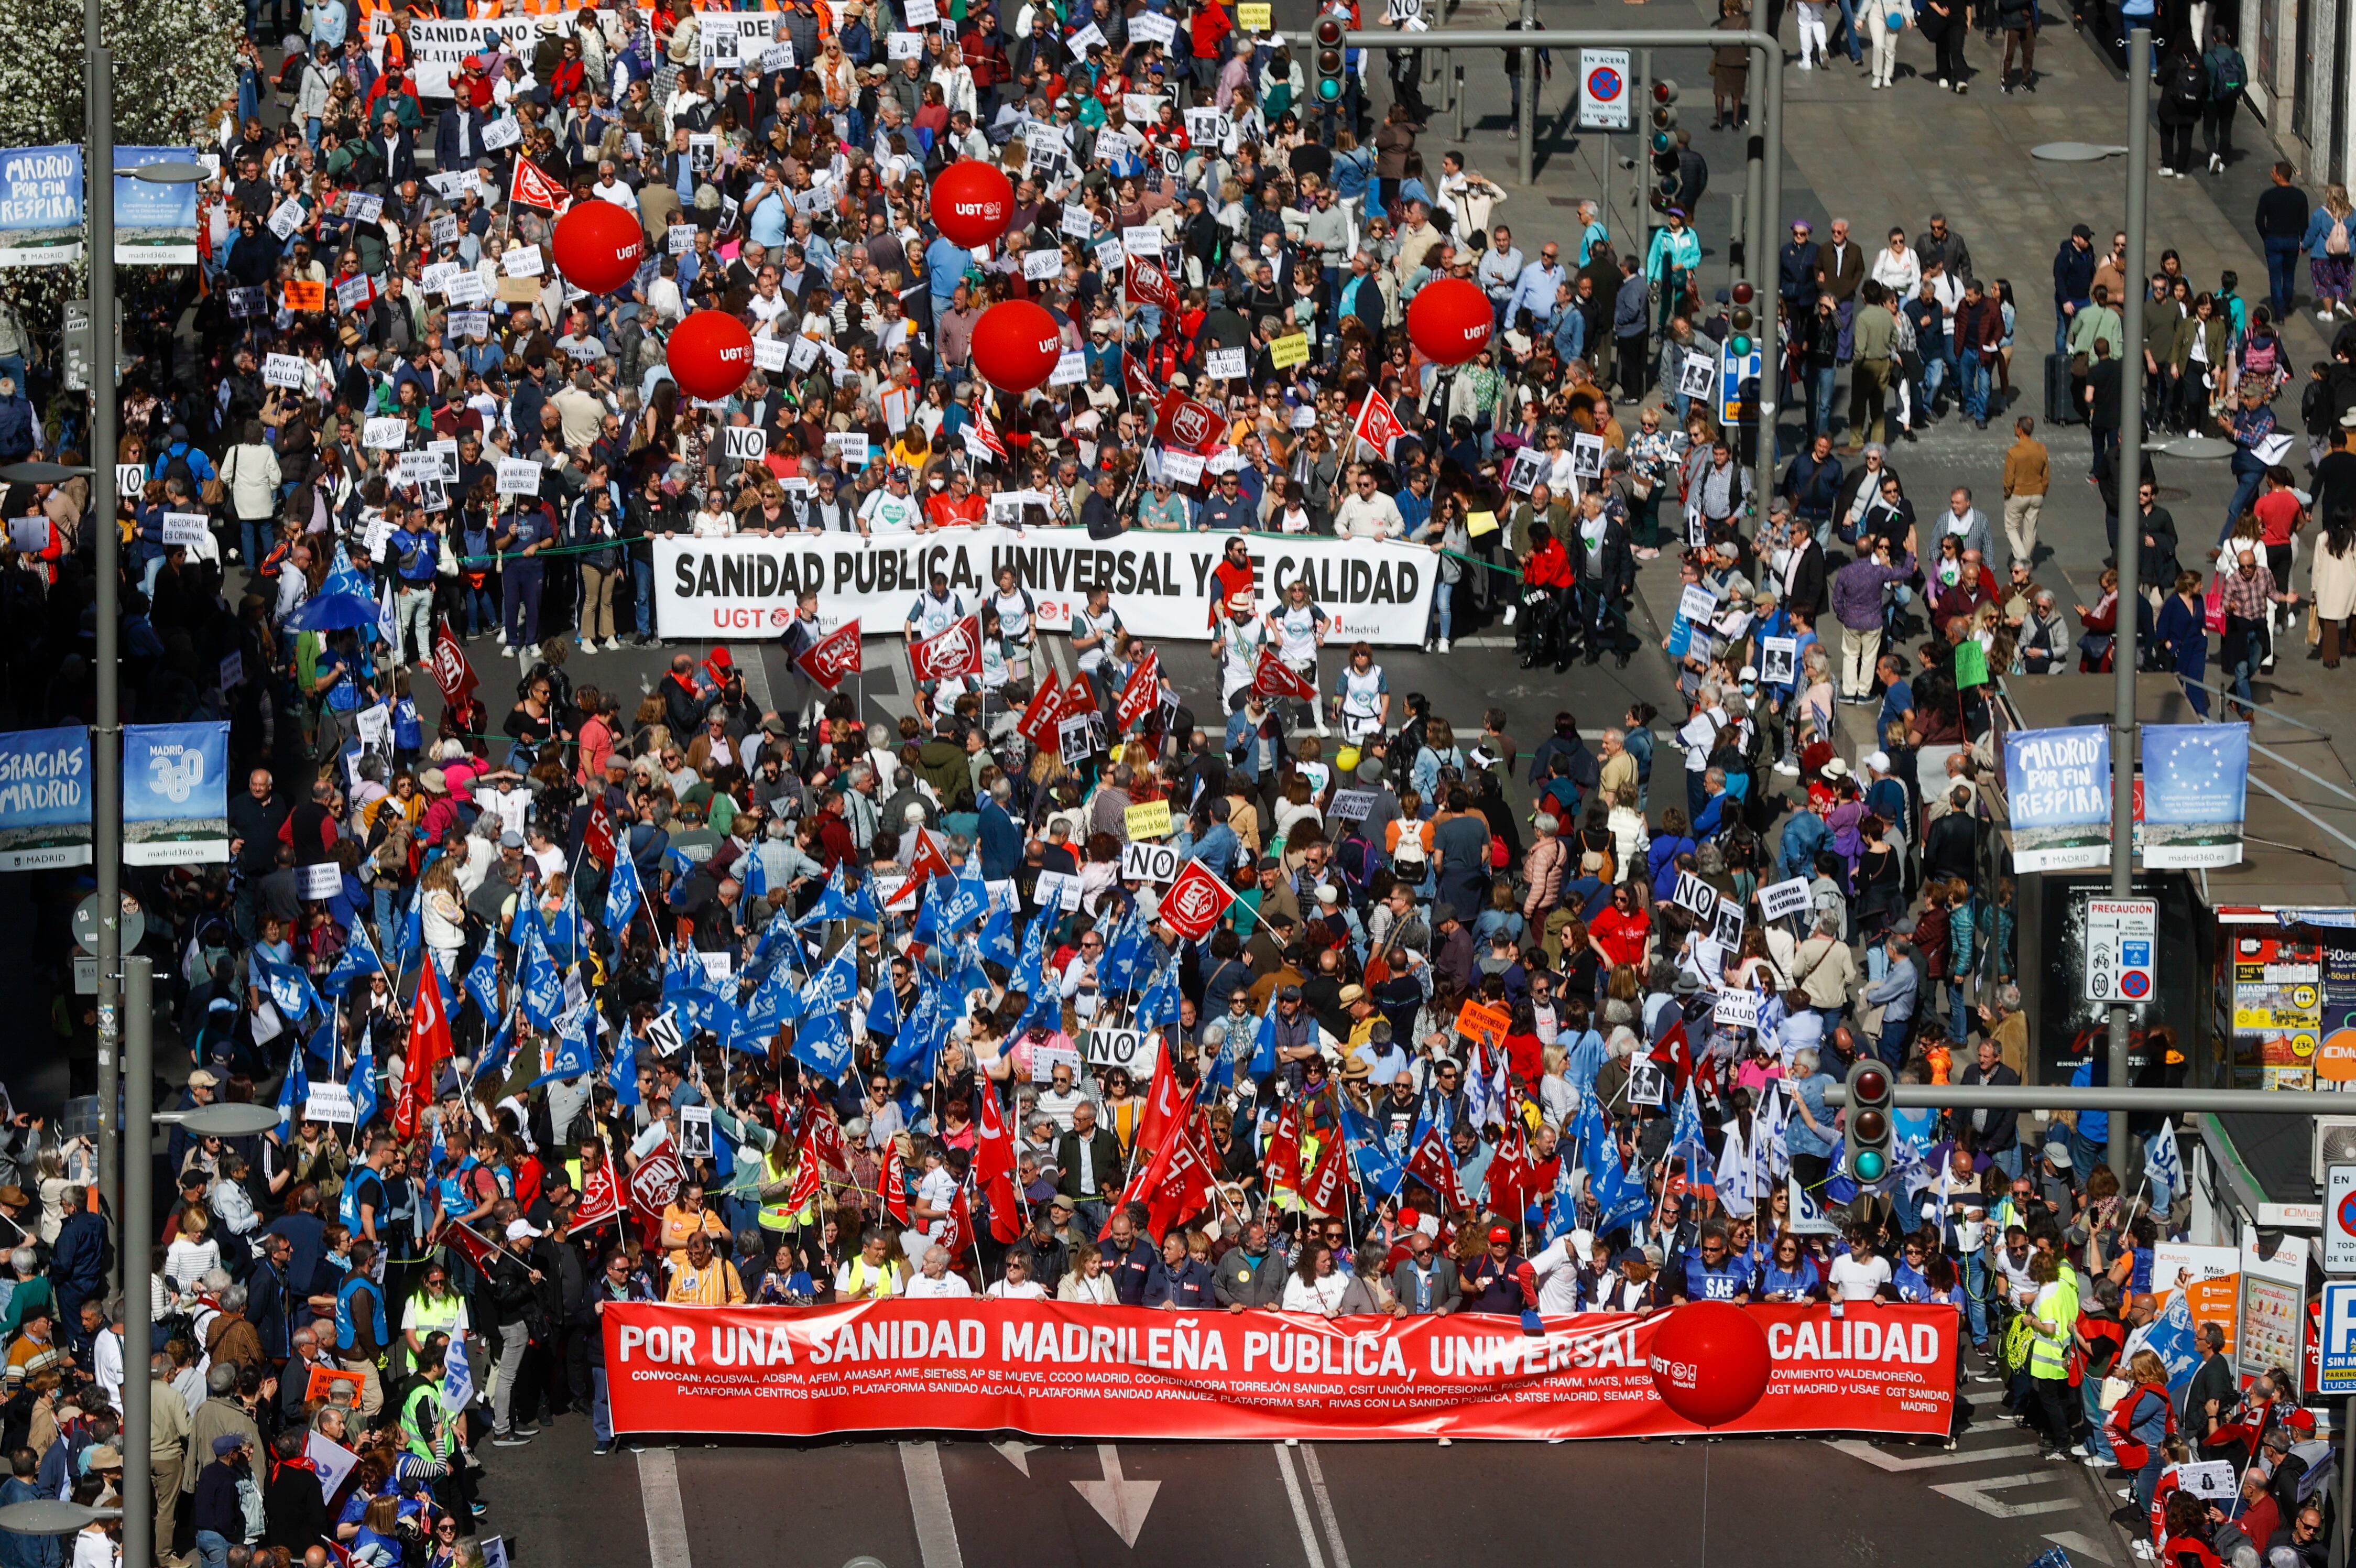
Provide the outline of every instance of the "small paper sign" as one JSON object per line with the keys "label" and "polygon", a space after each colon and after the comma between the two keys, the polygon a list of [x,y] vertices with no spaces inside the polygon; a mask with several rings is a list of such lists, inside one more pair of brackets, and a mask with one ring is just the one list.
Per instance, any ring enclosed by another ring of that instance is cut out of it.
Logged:
{"label": "small paper sign", "polygon": [[397,415],[370,417],[364,424],[362,440],[364,447],[370,450],[397,451],[406,445],[408,426],[404,419]]}
{"label": "small paper sign", "polygon": [[1258,0],[1258,3],[1245,3],[1237,5],[1237,20],[1238,27],[1247,32],[1264,33],[1271,30],[1272,5],[1267,0]]}
{"label": "small paper sign", "polygon": [[1084,351],[1074,349],[1066,351],[1060,355],[1056,365],[1049,379],[1050,386],[1061,386],[1076,384],[1086,381],[1087,375],[1087,359]]}
{"label": "small paper sign", "polygon": [[519,122],[511,116],[504,115],[485,126],[481,143],[486,149],[494,151],[519,145],[521,140],[521,130]]}
{"label": "small paper sign", "polygon": [[761,429],[748,425],[729,427],[723,430],[724,456],[741,461],[758,462],[767,456],[766,434]]}
{"label": "small paper sign", "polygon": [[1205,358],[1205,373],[1214,379],[1237,381],[1248,375],[1248,352],[1242,348],[1210,349]]}
{"label": "small paper sign", "polygon": [[353,313],[365,309],[372,301],[374,291],[372,281],[367,275],[355,275],[341,282],[336,287],[335,295],[337,310],[342,313]]}
{"label": "small paper sign", "polygon": [[1033,282],[1052,280],[1060,274],[1063,265],[1063,258],[1059,250],[1049,248],[1039,248],[1025,252],[1023,259],[1023,273],[1025,279]]}
{"label": "small paper sign", "polygon": [[1772,921],[1795,916],[1806,916],[1814,907],[1808,878],[1794,877],[1786,880],[1760,886],[1757,895],[1764,919]]}
{"label": "small paper sign", "polygon": [[922,59],[924,53],[924,39],[921,34],[910,32],[894,32],[887,36],[888,59],[894,61]]}
{"label": "small paper sign", "polygon": [[299,200],[290,198],[281,201],[273,209],[267,220],[267,227],[273,234],[283,242],[291,238],[303,225],[305,219],[304,208]]}
{"label": "small paper sign", "polygon": [[693,224],[680,223],[667,226],[665,233],[668,253],[675,257],[692,252],[696,228]]}
{"label": "small paper sign", "polygon": [[546,471],[538,462],[528,459],[502,458],[497,464],[495,485],[497,494],[522,496],[538,494]]}
{"label": "small paper sign", "polygon": [[1172,832],[1172,814],[1168,801],[1164,800],[1130,806],[1124,811],[1124,824],[1127,834],[1132,840],[1150,840],[1166,837]]}
{"label": "small paper sign", "polygon": [[504,251],[501,258],[502,269],[505,274],[511,277],[541,277],[545,272],[545,262],[538,245],[518,245]]}
{"label": "small paper sign", "polygon": [[295,866],[298,897],[307,900],[322,900],[335,897],[340,893],[343,885],[341,866],[334,861],[314,865]]}
{"label": "small paper sign", "polygon": [[167,546],[203,548],[210,540],[209,516],[201,512],[167,511],[162,517],[163,542]]}
{"label": "small paper sign", "polygon": [[435,249],[456,244],[458,241],[458,227],[455,214],[444,212],[435,214],[430,220],[429,230],[431,242]]}
{"label": "small paper sign", "polygon": [[1159,258],[1164,250],[1164,235],[1159,227],[1149,224],[1123,227],[1121,240],[1126,253],[1132,258]]}
{"label": "small paper sign", "polygon": [[1286,370],[1297,368],[1306,363],[1310,358],[1311,345],[1306,333],[1295,333],[1270,340],[1267,347],[1270,363],[1274,369]]}
{"label": "small paper sign", "polygon": [[298,356],[273,352],[266,354],[262,369],[265,386],[299,390],[304,385],[304,363]]}

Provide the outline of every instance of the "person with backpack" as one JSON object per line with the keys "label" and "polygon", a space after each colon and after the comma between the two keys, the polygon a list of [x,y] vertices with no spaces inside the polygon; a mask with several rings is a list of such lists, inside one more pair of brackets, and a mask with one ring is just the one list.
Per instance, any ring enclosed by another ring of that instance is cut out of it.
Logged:
{"label": "person with backpack", "polygon": [[2232,45],[2230,29],[2222,23],[2211,28],[2211,46],[2201,61],[2207,78],[2208,98],[2203,122],[2203,145],[2211,174],[2222,173],[2226,158],[2232,155],[2232,128],[2234,115],[2246,87],[2247,69],[2243,55]]}
{"label": "person with backpack", "polygon": [[2351,254],[2351,239],[2356,239],[2356,220],[2352,220],[2350,192],[2344,184],[2328,185],[2322,200],[2310,217],[2302,245],[2309,258],[2319,320],[2329,324],[2338,314],[2356,315],[2350,304],[2351,270],[2356,270],[2356,254]]}
{"label": "person with backpack", "polygon": [[2189,44],[2171,54],[2160,69],[2158,84],[2158,113],[2160,131],[2159,172],[2162,177],[2184,177],[2190,164],[2192,131],[2201,121],[2209,98],[2206,70]]}

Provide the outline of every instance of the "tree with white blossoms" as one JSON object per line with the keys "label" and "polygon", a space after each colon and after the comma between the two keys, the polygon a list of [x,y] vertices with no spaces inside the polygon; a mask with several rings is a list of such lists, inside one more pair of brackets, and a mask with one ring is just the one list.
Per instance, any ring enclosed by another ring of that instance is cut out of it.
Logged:
{"label": "tree with white blossoms", "polygon": [[[236,44],[245,19],[239,0],[101,0],[102,33],[114,55],[113,114],[117,145],[211,147],[223,101],[233,101],[236,91]],[[81,143],[84,135],[83,7],[70,0],[0,0],[0,148]],[[61,301],[88,292],[87,261],[73,266],[0,268],[0,295],[37,336],[52,340],[59,327]],[[125,268],[118,276],[126,297],[155,283],[184,285],[188,269]],[[85,181],[103,177],[85,160]]]}

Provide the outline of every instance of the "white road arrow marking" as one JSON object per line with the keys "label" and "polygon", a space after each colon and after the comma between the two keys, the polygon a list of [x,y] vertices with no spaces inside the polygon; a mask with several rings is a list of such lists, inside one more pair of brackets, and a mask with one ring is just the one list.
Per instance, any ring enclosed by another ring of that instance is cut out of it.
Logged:
{"label": "white road arrow marking", "polygon": [[2112,1549],[2098,1540],[2076,1531],[2046,1533],[2044,1539],[2062,1546],[2072,1553],[2106,1563],[2116,1563]]}
{"label": "white road arrow marking", "polygon": [[2022,1456],[2038,1452],[2038,1445],[2032,1443],[1975,1451],[1938,1452],[1920,1456],[1900,1456],[1888,1454],[1866,1441],[1842,1440],[1827,1444],[1831,1448],[1869,1463],[1887,1472],[1901,1473],[1971,1464],[1987,1460]]}
{"label": "white road arrow marking", "polygon": [[1027,1455],[1041,1445],[1013,1440],[995,1442],[990,1445],[1027,1478],[1030,1475]]}
{"label": "white road arrow marking", "polygon": [[2069,1510],[2081,1505],[2075,1498],[2051,1499],[2014,1504],[1999,1501],[1987,1494],[2050,1481],[2062,1480],[2067,1475],[2057,1467],[1982,1479],[1935,1485],[1930,1489],[1999,1520]]}
{"label": "white road arrow marking", "polygon": [[1115,1444],[1098,1444],[1098,1452],[1103,1471],[1104,1479],[1071,1483],[1129,1547],[1133,1548],[1161,1483],[1153,1480],[1131,1480],[1124,1477]]}

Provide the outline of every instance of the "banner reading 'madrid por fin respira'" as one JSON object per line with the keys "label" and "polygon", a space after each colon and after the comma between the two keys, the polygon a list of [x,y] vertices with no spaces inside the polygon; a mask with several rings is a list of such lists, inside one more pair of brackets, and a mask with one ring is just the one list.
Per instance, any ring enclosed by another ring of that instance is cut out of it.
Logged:
{"label": "banner reading 'madrid por fin respira'", "polygon": [[[1601,1315],[1545,1319],[1543,1336],[1524,1334],[1519,1318],[1484,1316],[1325,1318],[1267,1312],[1189,1314],[1056,1303],[969,1300],[873,1302],[807,1308],[609,1305],[604,1321],[614,1427],[622,1432],[734,1433],[797,1437],[869,1430],[1021,1431],[1042,1435],[1115,1439],[1590,1438],[1687,1434],[1697,1430],[1661,1402],[1646,1366],[1653,1334],[1666,1318]],[[1768,1334],[1774,1371],[1762,1402],[1726,1431],[1762,1433],[1842,1430],[1934,1436],[1947,1432],[1954,1392],[1956,1315],[1952,1308],[1855,1304],[1838,1319],[1825,1306],[1750,1306]]]}
{"label": "banner reading 'madrid por fin respira'", "polygon": [[[1215,572],[1231,534],[1131,532],[1100,542],[1076,529],[1027,530],[983,526],[926,533],[867,537],[837,533],[718,539],[657,537],[653,542],[659,634],[684,641],[784,630],[803,591],[815,592],[827,630],[857,618],[869,633],[899,629],[935,570],[945,573],[970,612],[995,590],[998,567],[1012,564],[1043,630],[1064,632],[1091,590],[1102,586],[1128,630],[1149,639],[1210,639]],[[1419,646],[1424,639],[1439,560],[1427,547],[1332,538],[1249,535],[1258,601],[1263,610],[1275,608],[1290,582],[1307,581],[1312,602],[1329,617],[1328,641]]]}

